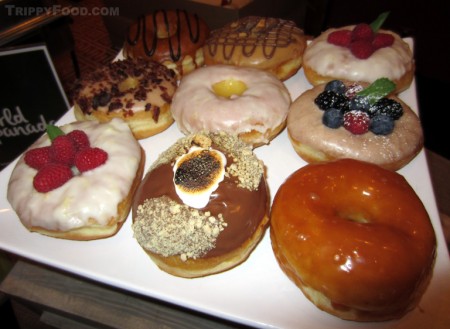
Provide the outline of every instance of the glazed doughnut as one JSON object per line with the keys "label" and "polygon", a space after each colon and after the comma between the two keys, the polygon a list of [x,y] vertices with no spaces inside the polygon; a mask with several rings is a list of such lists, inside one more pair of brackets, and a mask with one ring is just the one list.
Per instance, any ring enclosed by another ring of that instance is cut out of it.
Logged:
{"label": "glazed doughnut", "polygon": [[385,77],[395,82],[397,87],[396,93],[406,90],[411,84],[414,76],[415,68],[415,64],[412,51],[407,43],[401,39],[399,35],[391,31],[385,30],[379,30],[377,34],[386,34],[392,36],[392,45],[387,46],[377,49],[367,58],[356,58],[348,46],[339,46],[328,41],[329,35],[338,31],[354,31],[355,25],[338,28],[331,28],[325,31],[312,41],[307,47],[303,56],[303,67],[306,78],[311,84],[316,85],[337,79],[352,81],[372,83],[377,79],[381,77]]}
{"label": "glazed doughnut", "polygon": [[200,68],[182,79],[172,102],[172,114],[180,130],[185,134],[199,132],[204,130],[213,132],[224,131],[230,134],[238,135],[241,139],[255,147],[266,144],[284,129],[291,100],[289,92],[282,82],[277,79],[273,74],[254,68],[247,68],[228,65],[214,65]]}
{"label": "glazed doughnut", "polygon": [[431,276],[436,252],[436,239],[428,214],[421,201],[407,181],[400,174],[357,160],[343,159],[323,164],[310,164],[294,172],[281,186],[277,192],[272,206],[270,234],[274,252],[281,269],[302,291],[306,297],[320,309],[346,320],[365,321],[383,321],[401,317],[417,305]]}
{"label": "glazed doughnut", "polygon": [[222,132],[195,134],[182,138],[162,154],[151,167],[137,191],[133,204],[133,229],[136,240],[159,268],[173,275],[188,278],[194,278],[218,273],[232,268],[246,260],[261,239],[268,224],[270,202],[262,162],[256,158],[249,146],[234,136]]}
{"label": "glazed doughnut", "polygon": [[302,65],[302,61],[303,53],[306,47],[306,38],[302,30],[296,26],[294,22],[276,18],[270,18],[253,16],[249,16],[230,23],[223,27],[212,31],[210,36],[206,41],[204,48],[205,65],[224,64],[256,68],[268,71],[272,73],[283,81],[294,75],[299,70]]}
{"label": "glazed doughnut", "polygon": [[[75,122],[59,127],[68,135],[75,131],[83,131],[88,137],[90,148],[99,148],[107,153],[107,161],[94,169],[76,174],[60,186],[47,191],[41,190],[42,184],[36,185],[36,178],[43,168],[54,165],[54,163],[47,164],[41,168],[32,166],[27,155],[29,151],[38,149],[42,150],[54,143],[56,139],[51,143],[47,134],[38,139],[18,161],[11,175],[7,192],[7,198],[23,225],[30,231],[58,238],[76,240],[90,240],[110,237],[119,230],[129,213],[133,196],[142,178],[145,159],[144,153],[125,122],[120,119],[116,118],[107,123],[98,123],[93,121]],[[58,176],[60,172],[56,171],[51,175]],[[44,184],[52,184],[52,180]],[[70,173],[71,168],[67,166]]]}
{"label": "glazed doughnut", "polygon": [[158,10],[148,15],[141,17],[129,27],[128,34],[123,49],[123,55],[127,58],[137,58],[150,59],[159,62],[176,72],[178,79],[197,68],[203,66],[204,62],[203,52],[202,48],[206,39],[209,35],[209,29],[204,20],[195,14],[190,13],[185,10]]}
{"label": "glazed doughnut", "polygon": [[74,113],[77,120],[95,120],[101,122],[107,122],[114,118],[120,118],[127,122],[136,138],[141,139],[154,135],[166,129],[174,122],[170,110],[170,106],[177,83],[174,72],[162,65],[152,61],[126,59],[113,62],[106,66],[101,67],[91,72],[75,83],[72,96],[74,104]]}
{"label": "glazed doughnut", "polygon": [[[302,159],[310,163],[329,161],[342,158],[351,158],[376,164],[390,170],[398,170],[410,162],[420,151],[423,147],[423,133],[419,119],[409,106],[397,97],[391,94],[366,111],[371,111],[384,102],[400,107],[402,114],[399,118],[391,122],[393,129],[389,134],[376,134],[370,130],[361,134],[356,134],[344,128],[345,124],[335,128],[328,127],[323,122],[326,111],[320,109],[316,102],[320,95],[325,95],[329,92],[323,92],[328,84],[323,84],[314,87],[300,95],[292,104],[287,120],[288,135],[295,150]],[[342,106],[339,110],[340,113],[349,111],[348,103],[351,99],[351,90],[367,87],[367,84],[345,82],[346,93],[350,92],[350,97],[345,96]],[[375,119],[371,118],[367,123],[368,127]],[[335,99],[341,99],[342,103],[342,96]],[[369,118],[364,113],[364,117]]]}

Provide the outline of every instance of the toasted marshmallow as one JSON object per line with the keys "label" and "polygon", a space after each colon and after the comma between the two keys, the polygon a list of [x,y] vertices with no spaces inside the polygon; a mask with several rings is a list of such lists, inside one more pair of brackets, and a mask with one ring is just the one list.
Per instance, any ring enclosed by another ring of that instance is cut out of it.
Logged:
{"label": "toasted marshmallow", "polygon": [[193,145],[187,153],[177,159],[173,168],[174,172],[174,176],[173,180],[176,192],[180,198],[185,204],[194,208],[204,208],[208,203],[211,195],[218,187],[220,182],[223,181],[225,173],[226,158],[224,154],[218,150],[202,148]]}

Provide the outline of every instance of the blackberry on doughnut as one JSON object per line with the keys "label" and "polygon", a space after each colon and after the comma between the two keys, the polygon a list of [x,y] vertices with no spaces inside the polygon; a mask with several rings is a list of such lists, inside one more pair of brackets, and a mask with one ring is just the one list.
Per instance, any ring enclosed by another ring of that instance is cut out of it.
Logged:
{"label": "blackberry on doughnut", "polygon": [[129,28],[126,40],[123,49],[123,53],[126,58],[140,58],[152,60],[159,62],[176,72],[178,79],[197,68],[203,66],[204,62],[203,52],[202,48],[206,39],[209,35],[209,28],[203,19],[197,15],[184,10],[176,9],[178,10],[157,10],[147,15],[139,17]]}
{"label": "blackberry on doughnut", "polygon": [[291,100],[289,92],[283,83],[272,74],[259,69],[217,64],[219,65],[206,66],[198,69],[182,79],[172,102],[172,114],[180,130],[186,134],[207,131],[213,132],[224,131],[230,134],[237,135],[245,142],[255,147],[267,144],[285,128],[287,116]]}
{"label": "blackberry on doughnut", "polygon": [[351,158],[373,163],[390,170],[398,170],[410,162],[420,151],[423,147],[423,132],[419,118],[408,105],[391,93],[395,90],[395,85],[389,79],[381,78],[370,84],[336,80],[313,87],[300,95],[291,105],[287,120],[288,135],[295,150],[300,157],[309,163],[313,163],[345,158]]}
{"label": "blackberry on doughnut", "polygon": [[74,113],[77,120],[95,120],[101,122],[107,122],[114,118],[120,118],[129,124],[135,138],[142,139],[156,134],[166,129],[174,122],[170,110],[170,106],[177,82],[173,71],[156,62],[139,59],[126,59],[116,61],[92,71],[75,83],[73,90]]}
{"label": "blackberry on doughnut", "polygon": [[413,189],[401,175],[372,164],[352,159],[344,159],[326,163],[306,165],[289,176],[276,193],[272,207],[270,234],[274,253],[282,270],[301,290],[307,298],[319,308],[340,318],[357,321],[384,321],[401,317],[417,306],[432,275],[436,251],[436,237],[426,209]]}
{"label": "blackberry on doughnut", "polygon": [[133,203],[133,229],[136,240],[159,268],[173,275],[188,278],[202,277],[230,269],[245,261],[261,239],[268,224],[270,203],[262,162],[256,158],[250,147],[234,136],[221,132],[193,134],[180,139],[160,156],[152,166],[139,187]]}
{"label": "blackberry on doughnut", "polygon": [[292,21],[276,18],[251,16],[241,18],[236,21],[232,22],[221,28],[212,31],[210,36],[206,41],[204,48],[205,65],[222,64],[256,68],[264,70],[272,73],[282,81],[286,80],[292,76],[299,70],[302,65],[303,54],[306,47],[306,37],[301,29]]}

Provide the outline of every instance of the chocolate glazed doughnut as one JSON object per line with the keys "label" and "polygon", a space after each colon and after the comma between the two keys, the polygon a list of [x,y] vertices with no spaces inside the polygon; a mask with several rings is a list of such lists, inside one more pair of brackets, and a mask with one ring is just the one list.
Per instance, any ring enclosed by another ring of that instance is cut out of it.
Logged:
{"label": "chocolate glazed doughnut", "polygon": [[[261,239],[268,225],[270,205],[269,191],[265,180],[263,163],[253,154],[250,147],[235,136],[222,133],[200,133],[187,136],[179,140],[161,155],[151,167],[138,189],[133,202],[133,230],[135,239],[160,269],[175,276],[193,278],[219,273],[232,268],[245,261]],[[217,186],[209,189],[210,175],[206,173],[213,167],[202,160],[214,158],[208,155],[222,152],[224,162],[218,166],[217,172],[223,173],[223,180],[219,180]],[[183,187],[191,186],[191,192],[179,193],[178,177],[182,181],[187,178],[193,178],[192,181],[200,182],[207,187],[198,188],[188,184]],[[180,176],[180,167],[174,171],[180,158],[182,163],[193,161],[190,166],[184,167]],[[193,149],[200,148],[207,156],[200,160]],[[206,194],[206,203],[197,203],[202,194]]]}
{"label": "chocolate glazed doughnut", "polygon": [[196,15],[183,10],[158,10],[148,15],[139,17],[129,28],[123,51],[124,57],[151,59],[159,62],[176,71],[179,77],[190,72],[196,68],[203,65],[203,52],[202,47],[209,34],[209,29],[203,19]]}

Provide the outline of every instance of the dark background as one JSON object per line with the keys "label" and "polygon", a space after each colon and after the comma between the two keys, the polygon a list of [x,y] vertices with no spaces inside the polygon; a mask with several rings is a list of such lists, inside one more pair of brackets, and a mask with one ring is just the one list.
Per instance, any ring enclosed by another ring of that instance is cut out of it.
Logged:
{"label": "dark background", "polygon": [[446,118],[450,109],[448,102],[450,87],[450,1],[429,0],[425,1],[418,0],[400,1],[379,0],[375,1],[365,0],[329,0],[324,21],[324,27],[336,27],[363,22],[372,22],[381,12],[390,11],[390,15],[382,27],[393,30],[404,36],[413,37],[415,42],[416,78],[416,84],[418,96],[419,109],[425,136],[425,147],[449,159],[450,155],[449,138],[447,134],[449,127]]}

